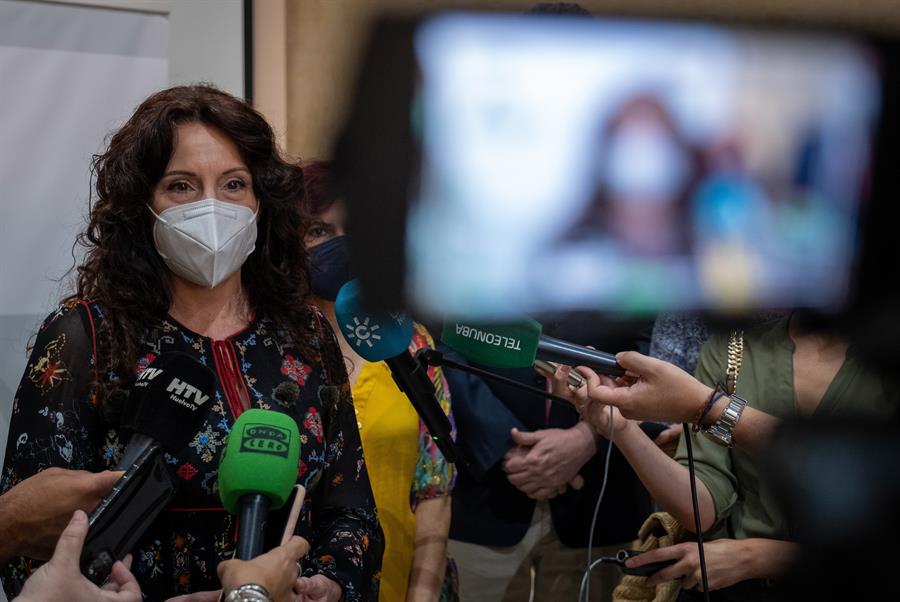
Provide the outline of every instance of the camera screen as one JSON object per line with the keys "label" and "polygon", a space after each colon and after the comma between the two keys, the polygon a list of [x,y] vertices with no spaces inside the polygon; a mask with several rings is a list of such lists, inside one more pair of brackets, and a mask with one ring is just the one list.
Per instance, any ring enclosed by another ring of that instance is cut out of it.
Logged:
{"label": "camera screen", "polygon": [[418,306],[437,313],[497,316],[539,311],[576,310],[608,311],[634,315],[672,309],[744,309],[766,307],[810,307],[836,311],[846,303],[857,253],[858,217],[867,195],[873,139],[881,106],[878,53],[852,36],[794,31],[769,31],[724,25],[616,19],[553,18],[518,15],[444,14],[422,22],[413,39],[420,74],[411,117],[421,150],[420,171],[407,222],[407,292]]}

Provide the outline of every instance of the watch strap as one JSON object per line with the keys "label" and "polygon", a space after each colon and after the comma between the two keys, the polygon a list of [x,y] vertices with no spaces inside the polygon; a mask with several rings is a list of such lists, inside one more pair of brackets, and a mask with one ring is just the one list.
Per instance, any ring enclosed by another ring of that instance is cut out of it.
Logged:
{"label": "watch strap", "polygon": [[715,423],[710,426],[702,428],[701,431],[710,439],[720,445],[730,448],[734,446],[733,432],[748,402],[737,395],[730,395],[728,403]]}

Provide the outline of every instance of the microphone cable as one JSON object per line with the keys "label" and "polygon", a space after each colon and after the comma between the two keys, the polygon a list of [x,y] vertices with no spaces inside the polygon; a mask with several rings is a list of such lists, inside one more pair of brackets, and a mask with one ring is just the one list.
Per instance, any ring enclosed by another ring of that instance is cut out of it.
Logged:
{"label": "microphone cable", "polygon": [[[609,406],[610,422],[607,451],[604,467],[604,475],[600,493],[595,508],[589,533],[587,566],[583,574],[578,597],[578,602],[589,602],[590,586],[590,574],[595,567],[610,560],[602,557],[593,561],[592,554],[593,538],[600,507],[607,485],[609,465],[613,442],[613,407]],[[705,558],[697,492],[694,460],[689,425],[685,423],[682,425],[686,444],[693,511],[698,547],[704,602],[710,602],[707,570]]]}
{"label": "microphone cable", "polygon": [[609,405],[609,427],[607,451],[604,466],[603,478],[600,492],[595,507],[589,533],[587,564],[583,574],[578,597],[579,602],[588,602],[590,593],[590,576],[593,569],[598,565],[606,561],[606,558],[600,558],[594,561],[592,557],[592,551],[594,534],[599,513],[600,506],[604,496],[608,481],[609,467],[613,444],[614,425],[613,416],[613,407]]}
{"label": "microphone cable", "polygon": [[696,484],[696,478],[690,431],[690,425],[683,423],[683,433],[685,441],[688,458],[689,478],[691,491],[695,528],[695,532],[697,537],[704,601],[710,602],[707,571],[703,544],[703,540]]}

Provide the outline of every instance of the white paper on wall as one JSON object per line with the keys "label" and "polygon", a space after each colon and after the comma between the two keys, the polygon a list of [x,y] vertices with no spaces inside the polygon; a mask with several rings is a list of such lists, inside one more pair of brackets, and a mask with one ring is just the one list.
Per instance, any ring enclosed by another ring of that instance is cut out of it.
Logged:
{"label": "white paper on wall", "polygon": [[84,227],[90,199],[90,162],[93,154],[103,150],[105,137],[122,124],[147,95],[168,85],[168,18],[155,14],[28,1],[0,0],[0,415],[0,463],[4,458],[12,400],[26,364],[26,347],[40,321],[54,308],[63,294],[68,292],[71,279],[60,280],[75,264],[72,252],[76,234]]}

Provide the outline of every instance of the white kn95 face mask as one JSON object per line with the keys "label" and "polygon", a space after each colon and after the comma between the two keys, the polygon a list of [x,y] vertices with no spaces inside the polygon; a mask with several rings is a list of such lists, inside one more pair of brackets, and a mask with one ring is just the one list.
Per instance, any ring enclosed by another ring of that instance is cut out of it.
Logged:
{"label": "white kn95 face mask", "polygon": [[168,208],[159,214],[150,209],[156,218],[153,230],[154,244],[161,257],[172,272],[196,284],[213,288],[240,268],[254,249],[257,235],[256,220],[257,213],[244,206],[210,198]]}

